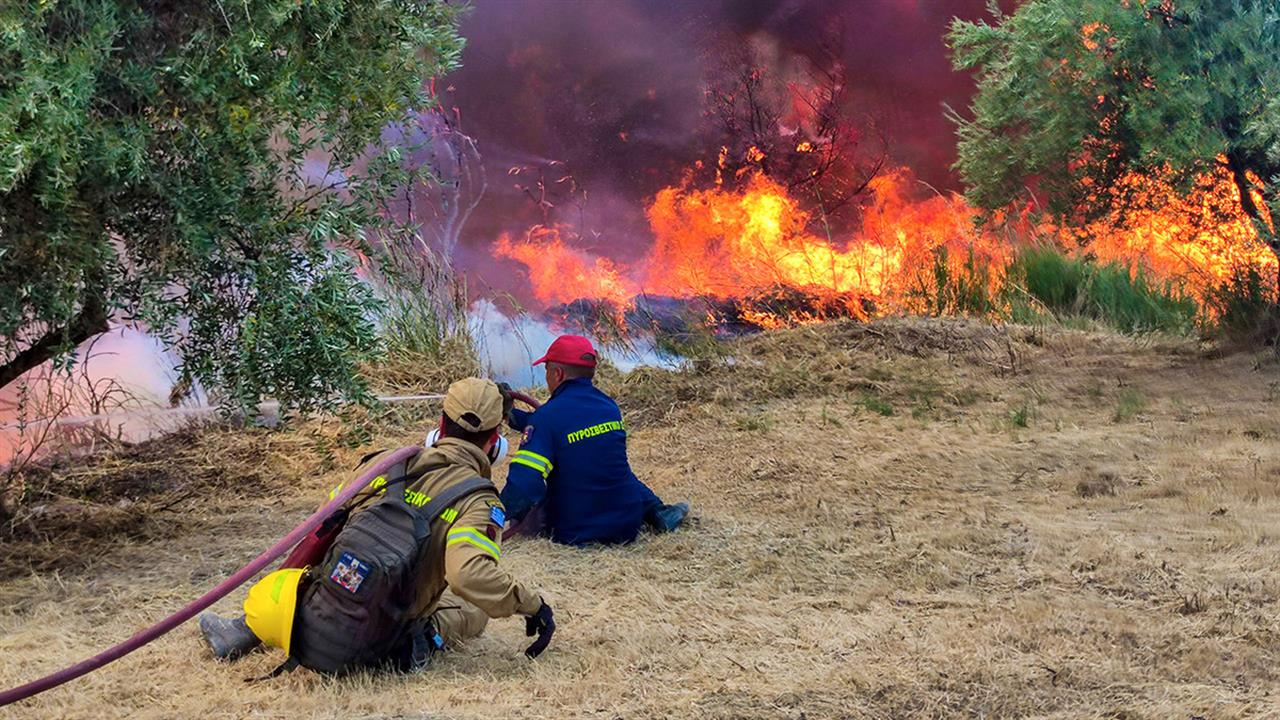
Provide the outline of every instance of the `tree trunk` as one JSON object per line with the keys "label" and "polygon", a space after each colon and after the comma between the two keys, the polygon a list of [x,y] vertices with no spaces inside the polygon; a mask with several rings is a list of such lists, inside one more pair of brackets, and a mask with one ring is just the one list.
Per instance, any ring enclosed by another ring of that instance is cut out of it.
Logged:
{"label": "tree trunk", "polygon": [[101,293],[89,289],[80,312],[64,327],[51,329],[41,338],[0,367],[0,388],[8,385],[27,371],[54,357],[59,347],[67,340],[76,345],[108,330],[108,314],[104,298]]}
{"label": "tree trunk", "polygon": [[[1240,201],[1241,207],[1248,216],[1253,219],[1260,236],[1280,261],[1280,237],[1266,221],[1251,192],[1252,187],[1248,177],[1249,164],[1236,152],[1227,153],[1228,165],[1240,194]],[[1280,302],[1280,269],[1278,269],[1277,282],[1278,302]],[[1265,170],[1261,169],[1256,174],[1260,177],[1268,177]]]}

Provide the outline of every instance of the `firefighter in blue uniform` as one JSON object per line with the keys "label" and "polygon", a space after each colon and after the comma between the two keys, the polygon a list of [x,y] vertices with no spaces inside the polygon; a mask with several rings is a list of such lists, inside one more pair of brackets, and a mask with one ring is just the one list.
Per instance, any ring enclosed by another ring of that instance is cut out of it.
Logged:
{"label": "firefighter in blue uniform", "polygon": [[500,499],[519,534],[549,534],[554,541],[574,545],[632,542],[645,524],[657,533],[672,530],[682,522],[689,509],[687,504],[666,505],[632,473],[627,456],[625,427],[617,403],[593,385],[597,354],[588,338],[566,334],[556,339],[545,355],[532,364],[544,364],[550,399],[533,413],[512,408],[508,423],[523,434],[520,450],[514,455]]}

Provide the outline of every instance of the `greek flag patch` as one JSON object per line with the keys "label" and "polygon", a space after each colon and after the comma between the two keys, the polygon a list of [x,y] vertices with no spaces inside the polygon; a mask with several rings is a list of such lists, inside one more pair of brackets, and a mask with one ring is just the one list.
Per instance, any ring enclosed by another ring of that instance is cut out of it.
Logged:
{"label": "greek flag patch", "polygon": [[505,513],[503,507],[496,505],[490,505],[490,516],[491,522],[501,528],[505,526]]}

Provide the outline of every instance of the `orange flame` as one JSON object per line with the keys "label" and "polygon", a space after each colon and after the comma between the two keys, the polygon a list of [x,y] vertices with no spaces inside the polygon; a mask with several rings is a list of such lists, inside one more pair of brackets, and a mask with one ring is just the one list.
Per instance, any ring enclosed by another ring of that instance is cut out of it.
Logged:
{"label": "orange flame", "polygon": [[546,304],[564,303],[583,298],[608,300],[622,307],[637,294],[637,287],[626,279],[611,260],[593,256],[565,245],[558,228],[536,226],[527,233],[524,243],[513,243],[508,233],[502,234],[495,245],[495,254],[499,257],[515,260],[525,265],[529,273],[530,284],[537,299]]}
{"label": "orange flame", "polygon": [[[842,307],[850,316],[899,311],[944,312],[938,302],[939,280],[967,273],[968,282],[985,284],[988,297],[997,297],[1018,242],[1048,239],[1070,254],[1090,253],[1102,261],[1119,261],[1160,280],[1176,280],[1198,299],[1245,267],[1256,268],[1266,278],[1275,279],[1277,262],[1239,206],[1239,192],[1225,167],[1203,177],[1194,192],[1182,196],[1163,180],[1130,176],[1095,201],[1128,197],[1156,210],[1120,213],[1079,228],[1064,228],[1019,218],[1002,233],[976,226],[977,212],[957,196],[932,195],[921,199],[908,170],[892,170],[871,181],[859,231],[841,238],[813,233],[822,227],[783,186],[757,172],[734,191],[718,183],[707,190],[681,185],[661,189],[645,211],[655,240],[645,259],[633,265],[620,265],[568,246],[555,228],[535,227],[521,244],[505,235],[498,239],[496,254],[526,264],[535,297],[548,304],[583,299],[607,300],[624,309],[639,292],[677,297],[750,298],[788,287]],[[819,312],[797,311],[783,318],[748,308],[745,318],[765,327],[822,319]]]}
{"label": "orange flame", "polygon": [[907,287],[905,274],[929,266],[934,250],[945,245],[966,250],[976,247],[983,255],[1002,255],[1001,249],[972,233],[972,212],[960,202],[940,197],[914,203],[905,198],[906,174],[900,171],[883,175],[872,182],[873,204],[867,209],[862,233],[838,247],[834,241],[807,233],[810,217],[780,185],[757,173],[741,192],[670,187],[659,192],[647,212],[656,239],[649,258],[644,286],[647,291],[676,296],[741,297],[776,286],[788,286],[822,294],[883,298]]}
{"label": "orange flame", "polygon": [[[1229,280],[1244,268],[1254,268],[1266,278],[1276,278],[1277,258],[1260,239],[1254,223],[1241,209],[1239,190],[1223,158],[1216,170],[1199,178],[1193,191],[1185,195],[1176,192],[1169,181],[1130,175],[1123,178],[1109,191],[1111,196],[1132,198],[1134,206],[1159,210],[1118,211],[1101,221],[1090,224],[1075,234],[1088,242],[1088,250],[1101,260],[1123,262],[1139,267],[1162,279],[1175,279],[1184,282],[1193,295],[1202,299],[1211,288]],[[1269,229],[1273,227],[1260,193],[1257,179],[1253,178],[1253,200]]]}

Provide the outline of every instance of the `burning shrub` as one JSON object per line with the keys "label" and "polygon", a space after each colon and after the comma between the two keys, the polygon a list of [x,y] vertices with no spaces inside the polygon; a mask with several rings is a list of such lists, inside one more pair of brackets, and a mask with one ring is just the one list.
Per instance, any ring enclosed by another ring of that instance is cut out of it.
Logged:
{"label": "burning shrub", "polygon": [[747,330],[759,330],[852,317],[864,319],[873,315],[876,307],[873,299],[857,293],[830,293],[818,289],[797,287],[779,284],[752,293],[740,299],[730,299],[719,303],[720,311],[717,323]]}
{"label": "burning shrub", "polygon": [[1002,304],[993,289],[1001,285],[996,279],[1004,274],[1005,268],[993,266],[988,259],[979,257],[972,246],[966,250],[963,263],[956,263],[945,245],[934,250],[931,283],[921,282],[914,291],[914,298],[924,303],[924,310],[932,315],[957,315],[992,316],[1001,314]]}

